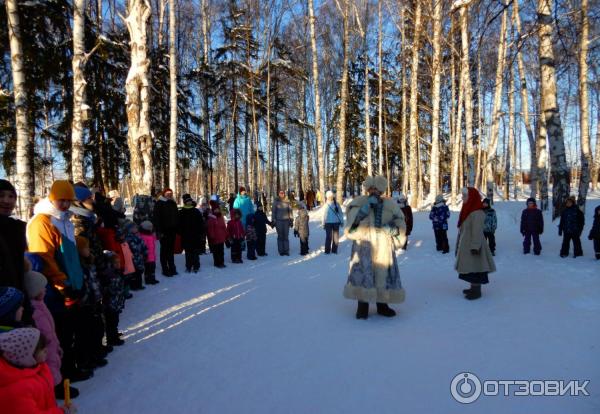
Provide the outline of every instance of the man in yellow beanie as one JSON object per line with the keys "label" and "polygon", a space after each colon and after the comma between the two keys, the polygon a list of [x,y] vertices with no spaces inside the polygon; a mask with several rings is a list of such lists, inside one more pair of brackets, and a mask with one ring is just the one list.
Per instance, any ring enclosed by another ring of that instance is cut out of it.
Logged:
{"label": "man in yellow beanie", "polygon": [[49,284],[47,300],[48,306],[55,320],[57,333],[64,353],[63,360],[63,373],[66,378],[85,378],[86,374],[77,369],[73,352],[75,329],[75,321],[79,312],[78,304],[83,286],[83,274],[75,241],[74,226],[70,220],[72,214],[69,210],[71,203],[75,198],[75,192],[71,183],[65,180],[60,180],[53,182],[49,195],[34,206],[34,216],[27,226],[27,238],[29,251],[40,256],[43,262],[43,274],[47,277]]}

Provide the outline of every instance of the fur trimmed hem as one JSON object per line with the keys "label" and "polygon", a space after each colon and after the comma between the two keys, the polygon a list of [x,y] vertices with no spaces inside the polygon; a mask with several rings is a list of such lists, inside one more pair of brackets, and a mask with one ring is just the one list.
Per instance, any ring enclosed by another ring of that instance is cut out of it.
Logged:
{"label": "fur trimmed hem", "polygon": [[364,302],[369,302],[388,303],[386,304],[394,303],[398,304],[404,302],[405,298],[405,289],[398,289],[390,290],[373,288],[369,289],[357,286],[354,286],[349,283],[347,283],[344,288],[343,295],[346,299],[356,300]]}

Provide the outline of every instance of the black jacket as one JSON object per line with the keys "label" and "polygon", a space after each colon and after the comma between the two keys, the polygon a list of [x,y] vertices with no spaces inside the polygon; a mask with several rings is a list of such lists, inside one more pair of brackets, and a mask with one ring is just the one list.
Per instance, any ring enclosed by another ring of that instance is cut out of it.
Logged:
{"label": "black jacket", "polygon": [[204,238],[205,226],[203,214],[196,207],[184,207],[179,210],[179,233],[181,237],[181,242],[184,249],[200,248],[201,242]]}
{"label": "black jacket", "polygon": [[26,225],[23,221],[0,215],[0,286],[7,286],[14,287],[24,292],[24,255],[26,248]]}
{"label": "black jacket", "polygon": [[591,240],[600,240],[600,206],[595,207],[594,215],[594,219],[593,224],[588,237]]}
{"label": "black jacket", "polygon": [[160,197],[154,206],[153,219],[154,229],[157,234],[172,233],[177,233],[179,221],[178,218],[178,207],[174,200]]}
{"label": "black jacket", "polygon": [[564,210],[561,215],[561,219],[559,225],[559,232],[572,235],[581,235],[584,227],[585,218],[583,213],[576,204]]}
{"label": "black jacket", "polygon": [[266,235],[267,231],[267,224],[271,226],[272,226],[272,222],[268,219],[264,211],[257,210],[255,213],[255,222],[254,224],[257,235]]}

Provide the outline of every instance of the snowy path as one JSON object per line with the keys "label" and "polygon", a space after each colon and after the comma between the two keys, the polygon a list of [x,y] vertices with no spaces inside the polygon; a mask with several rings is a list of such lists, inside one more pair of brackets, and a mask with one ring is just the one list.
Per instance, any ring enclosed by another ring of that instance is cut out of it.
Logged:
{"label": "snowy path", "polygon": [[[398,258],[408,300],[395,308],[400,315],[390,320],[376,316],[372,305],[368,321],[354,320],[355,303],[344,299],[341,293],[345,282],[350,244],[344,241],[339,255],[326,256],[318,249],[306,258],[298,257],[299,242],[291,236],[292,256],[281,259],[276,253],[276,236],[268,236],[269,257],[235,266],[227,261],[227,270],[214,269],[211,256],[203,256],[199,275],[181,275],[140,292],[126,304],[120,327],[126,334],[126,344],[110,354],[108,367],[97,370],[94,379],[77,384],[82,394],[76,401],[82,413],[374,413],[596,413],[600,412],[600,263],[592,259],[591,242],[584,240],[584,258],[558,258],[559,242],[556,227],[547,220],[541,257],[523,256],[518,226],[522,203],[496,203],[499,222],[497,268],[480,301],[468,302],[461,297],[464,286],[453,271],[453,256],[436,253],[427,213],[415,214],[415,228],[408,251]],[[590,380],[589,397],[483,397],[471,405],[460,405],[450,396],[450,383],[454,375],[467,370],[484,379],[512,380],[533,379]],[[314,249],[322,245],[325,233],[313,221],[310,246]],[[453,213],[449,238],[454,244],[457,213]],[[587,210],[585,237],[589,229],[594,203]]]}

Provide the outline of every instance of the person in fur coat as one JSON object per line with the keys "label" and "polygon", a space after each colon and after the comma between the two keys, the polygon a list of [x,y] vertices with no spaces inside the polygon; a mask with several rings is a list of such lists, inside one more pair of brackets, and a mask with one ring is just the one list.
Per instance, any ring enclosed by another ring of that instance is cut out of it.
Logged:
{"label": "person in fur coat", "polygon": [[496,269],[490,248],[484,237],[484,229],[485,215],[480,195],[477,189],[471,187],[462,190],[463,204],[458,221],[459,233],[457,243],[455,268],[459,274],[459,278],[471,284],[471,288],[463,290],[466,299],[471,300],[477,299],[481,297],[481,285],[489,282],[488,277],[488,273],[493,273]]}
{"label": "person in fur coat", "polygon": [[404,216],[396,200],[381,197],[387,187],[387,179],[382,176],[369,176],[362,185],[367,195],[356,197],[347,207],[347,224],[345,230],[346,237],[353,242],[352,247],[348,280],[344,288],[344,297],[358,301],[356,319],[368,319],[369,302],[376,302],[378,314],[388,317],[396,316],[396,312],[387,305],[391,303],[402,303],[405,298],[405,292],[402,286],[395,253],[396,245],[403,246],[406,238],[406,230]]}
{"label": "person in fur coat", "polygon": [[303,256],[308,254],[309,250],[308,242],[309,234],[309,216],[308,211],[304,202],[299,203],[300,208],[294,224],[294,236],[300,238],[300,254]]}

